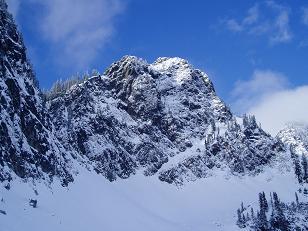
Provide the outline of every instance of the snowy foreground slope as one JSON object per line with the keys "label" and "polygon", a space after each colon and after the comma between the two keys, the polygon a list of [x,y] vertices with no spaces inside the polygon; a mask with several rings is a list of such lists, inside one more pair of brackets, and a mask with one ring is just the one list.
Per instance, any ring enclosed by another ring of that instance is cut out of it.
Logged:
{"label": "snowy foreground slope", "polygon": [[[1,189],[3,200],[0,204],[0,208],[7,212],[7,216],[0,216],[1,230],[6,231],[33,230],[31,231],[48,230],[91,230],[95,231],[104,230],[189,230],[199,231],[208,230],[238,230],[236,223],[236,210],[242,202],[257,207],[257,194],[262,191],[268,192],[278,191],[283,201],[294,201],[294,190],[297,186],[293,174],[280,172],[269,168],[266,172],[255,177],[231,177],[227,179],[218,172],[216,176],[188,184],[183,187],[179,188],[163,183],[154,177],[145,177],[140,173],[126,180],[121,180],[111,183],[95,173],[83,170],[69,187],[62,187],[59,183],[55,183],[49,188],[42,184],[38,183],[33,187],[37,190],[37,196],[28,184],[15,181],[11,184],[11,190]],[[36,199],[38,203],[37,208],[29,207],[29,199]]]}
{"label": "snowy foreground slope", "polygon": [[[181,58],[158,58],[153,64],[133,56],[126,56],[114,63],[102,74],[96,74],[90,78],[74,80],[70,83],[60,84],[52,91],[44,95],[40,91],[30,63],[26,55],[26,48],[4,0],[0,0],[0,166],[0,231],[41,230],[109,230],[167,230],[296,230],[308,230],[308,205],[307,128],[295,126],[282,130],[277,137],[272,137],[261,128],[253,116],[235,117],[231,111],[217,95],[213,85],[208,76]],[[247,211],[254,209],[250,219]]]}

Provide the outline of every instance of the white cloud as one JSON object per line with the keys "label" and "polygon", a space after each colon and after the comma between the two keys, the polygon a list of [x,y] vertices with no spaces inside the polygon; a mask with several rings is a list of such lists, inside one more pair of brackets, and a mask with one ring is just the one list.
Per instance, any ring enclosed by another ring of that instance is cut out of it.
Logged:
{"label": "white cloud", "polygon": [[267,70],[268,71],[264,71],[259,70],[254,72],[252,78],[248,81],[242,81],[237,83],[233,91],[233,97],[234,101],[233,105],[236,110],[242,113],[253,114],[261,124],[264,129],[274,135],[276,135],[287,123],[291,122],[308,123],[308,86],[303,86],[295,88],[290,88],[286,77],[280,73]]}
{"label": "white cloud", "polygon": [[123,4],[118,0],[64,0],[47,0],[43,1],[35,0],[31,1],[42,5],[44,9],[42,17],[39,21],[41,29],[46,40],[50,41],[54,45],[56,46],[56,50],[60,50],[62,58],[74,65],[85,66],[91,62],[106,44],[110,39],[114,32],[114,21],[117,15],[123,11]]}
{"label": "white cloud", "polygon": [[292,35],[289,24],[290,9],[281,5],[280,5],[273,1],[267,1],[264,3],[255,4],[254,6],[247,10],[246,15],[242,20],[237,20],[233,18],[230,18],[224,22],[227,28],[227,29],[233,32],[246,32],[246,33],[254,36],[259,35],[257,36],[263,35],[267,36],[271,44],[282,43],[288,42],[292,39]]}
{"label": "white cloud", "polygon": [[303,7],[302,10],[302,22],[306,25],[308,26],[308,7]]}
{"label": "white cloud", "polygon": [[273,135],[276,135],[287,123],[292,122],[297,122],[301,123],[308,124],[308,86],[304,86],[293,89],[286,90],[279,92],[277,92],[265,98],[258,104],[248,110],[248,114],[253,114],[256,116],[257,120],[261,122],[263,128],[269,132]]}
{"label": "white cloud", "polygon": [[6,0],[6,1],[8,5],[9,12],[11,12],[16,19],[18,12],[20,8],[20,0]]}
{"label": "white cloud", "polygon": [[232,92],[233,105],[233,109],[238,113],[242,114],[247,112],[248,110],[266,97],[274,92],[280,91],[287,88],[288,84],[287,78],[283,74],[269,70],[255,70],[250,80],[246,81],[240,81],[236,82],[234,88]]}

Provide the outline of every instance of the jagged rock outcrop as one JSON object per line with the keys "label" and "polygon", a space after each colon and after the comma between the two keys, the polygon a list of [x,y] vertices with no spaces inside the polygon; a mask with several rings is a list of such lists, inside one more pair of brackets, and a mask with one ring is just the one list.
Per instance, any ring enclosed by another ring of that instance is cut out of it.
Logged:
{"label": "jagged rock outcrop", "polygon": [[205,141],[205,149],[197,155],[193,155],[187,158],[168,169],[161,172],[159,178],[163,181],[180,185],[185,181],[189,181],[204,177],[211,175],[211,170],[219,168],[224,169],[234,174],[248,174],[253,175],[261,172],[263,167],[269,164],[274,157],[285,151],[283,143],[266,133],[258,126],[254,117],[250,117],[244,116],[243,122],[239,123],[235,119],[228,122],[226,126],[214,128]]}
{"label": "jagged rock outcrop", "polygon": [[22,178],[50,178],[55,175],[59,176],[65,185],[72,180],[72,176],[68,172],[68,167],[65,155],[65,151],[52,134],[52,126],[46,110],[41,95],[34,73],[26,55],[26,49],[22,37],[19,33],[12,17],[7,11],[7,6],[5,1],[1,0],[0,5],[0,103],[0,181],[10,180],[14,174]]}
{"label": "jagged rock outcrop", "polygon": [[270,162],[271,158],[284,149],[281,143],[264,132],[257,124],[254,118],[245,117],[243,125],[238,124],[227,106],[217,97],[213,85],[206,74],[199,70],[194,68],[185,60],[178,58],[160,58],[152,64],[132,56],[125,56],[119,61],[111,65],[102,76],[95,76],[69,89],[64,95],[50,100],[49,107],[57,133],[58,139],[71,151],[88,158],[98,172],[103,174],[110,180],[114,180],[118,177],[126,178],[133,174],[139,169],[144,169],[145,175],[152,175],[159,171],[159,178],[169,183],[181,184],[185,181],[207,176],[214,167],[219,168],[227,165],[233,173],[256,172],[261,171],[262,167]]}

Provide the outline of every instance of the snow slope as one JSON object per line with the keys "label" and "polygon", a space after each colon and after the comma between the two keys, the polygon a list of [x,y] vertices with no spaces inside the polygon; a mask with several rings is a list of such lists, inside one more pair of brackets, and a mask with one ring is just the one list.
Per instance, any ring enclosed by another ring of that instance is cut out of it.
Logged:
{"label": "snow slope", "polygon": [[[194,231],[215,230],[223,230],[230,231],[240,229],[235,225],[236,217],[236,211],[240,203],[258,205],[256,194],[262,191],[268,192],[277,191],[283,201],[294,201],[294,190],[298,187],[293,173],[288,166],[280,167],[276,166],[275,168],[269,167],[265,172],[255,177],[244,176],[240,178],[231,175],[227,178],[224,172],[217,171],[215,176],[187,184],[179,188],[162,182],[155,177],[146,177],[142,174],[138,173],[128,179],[111,182],[92,171],[81,169],[79,175],[75,177],[75,181],[68,187],[62,187],[59,182],[54,182],[50,187],[42,182],[33,184],[29,183],[12,182],[10,191],[1,187],[0,194],[4,201],[0,203],[0,209],[6,211],[7,215],[0,214],[1,231],[12,231],[29,230],[33,231],[72,230],[77,231],[90,230],[94,231],[105,230],[148,230],[173,231],[190,230]],[[29,199],[38,199],[38,208],[32,208],[29,204]],[[33,187],[37,190],[38,195],[34,193]]]}

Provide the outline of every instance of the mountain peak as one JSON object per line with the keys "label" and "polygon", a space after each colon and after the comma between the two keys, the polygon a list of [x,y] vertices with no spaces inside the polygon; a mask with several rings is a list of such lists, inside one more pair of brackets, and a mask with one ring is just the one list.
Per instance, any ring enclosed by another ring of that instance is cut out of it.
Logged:
{"label": "mountain peak", "polygon": [[182,58],[178,57],[160,57],[155,61],[151,65],[145,60],[135,56],[127,55],[122,57],[119,61],[115,62],[109,67],[105,73],[106,76],[110,76],[111,73],[116,73],[120,71],[123,74],[120,74],[121,78],[126,78],[130,75],[136,76],[138,74],[147,73],[151,75],[157,75],[156,78],[160,75],[166,75],[173,78],[178,84],[181,84],[188,81],[193,80],[197,82],[202,79],[202,80],[210,89],[210,90],[214,91],[214,88],[211,82],[206,73],[194,68],[188,61]]}
{"label": "mountain peak", "polygon": [[136,56],[130,55],[126,55],[124,56],[120,59],[120,60],[116,62],[111,65],[112,67],[115,64],[122,66],[128,66],[126,65],[137,66],[141,66],[148,65],[148,63],[143,59]]}
{"label": "mountain peak", "polygon": [[183,66],[181,67],[191,68],[191,66],[188,61],[182,58],[178,57],[159,57],[153,64],[153,66],[161,66],[162,71],[163,70],[166,70],[172,68],[172,67],[176,67]]}

